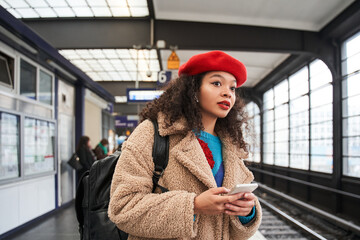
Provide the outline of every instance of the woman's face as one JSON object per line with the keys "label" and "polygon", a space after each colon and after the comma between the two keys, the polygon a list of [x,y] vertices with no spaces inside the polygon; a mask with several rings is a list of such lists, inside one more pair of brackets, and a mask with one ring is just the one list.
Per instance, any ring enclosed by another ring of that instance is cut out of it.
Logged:
{"label": "woman's face", "polygon": [[199,94],[198,98],[200,106],[200,110],[204,118],[205,117],[209,117],[222,118],[226,117],[229,112],[234,105],[236,97],[235,93],[236,85],[236,81],[235,77],[231,74],[227,72],[219,71],[212,71],[204,75],[200,88]]}

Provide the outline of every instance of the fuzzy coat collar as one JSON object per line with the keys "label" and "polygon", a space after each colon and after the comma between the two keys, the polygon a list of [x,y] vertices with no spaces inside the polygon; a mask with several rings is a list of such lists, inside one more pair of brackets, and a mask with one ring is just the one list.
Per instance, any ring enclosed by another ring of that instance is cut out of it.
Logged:
{"label": "fuzzy coat collar", "polygon": [[[159,132],[161,136],[172,136],[181,135],[180,141],[174,146],[173,151],[178,153],[178,160],[196,176],[207,186],[210,188],[217,187],[213,176],[202,149],[193,132],[186,132],[185,130],[187,122],[183,117],[167,128],[165,121],[165,116],[163,113],[159,113],[158,118]],[[223,187],[232,188],[234,184],[251,182],[254,178],[253,174],[248,170],[243,161],[248,157],[248,153],[234,144],[232,142],[231,138],[225,134],[218,133],[219,137],[222,143],[223,149],[223,157],[225,169],[225,172],[231,172],[234,165],[240,164],[242,171],[242,182],[234,182],[233,178],[226,174],[223,183]],[[199,162],[199,158],[203,158],[203,160]]]}

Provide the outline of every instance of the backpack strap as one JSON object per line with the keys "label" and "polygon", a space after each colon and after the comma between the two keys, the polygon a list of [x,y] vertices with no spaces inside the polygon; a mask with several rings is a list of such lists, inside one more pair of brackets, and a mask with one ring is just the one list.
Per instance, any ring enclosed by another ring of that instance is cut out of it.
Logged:
{"label": "backpack strap", "polygon": [[169,190],[159,185],[158,182],[168,164],[169,154],[169,136],[162,137],[159,133],[157,120],[153,121],[152,120],[154,127],[154,142],[152,155],[154,164],[154,168],[152,180],[153,180],[153,192],[155,191],[156,187],[160,188],[162,192],[166,192]]}

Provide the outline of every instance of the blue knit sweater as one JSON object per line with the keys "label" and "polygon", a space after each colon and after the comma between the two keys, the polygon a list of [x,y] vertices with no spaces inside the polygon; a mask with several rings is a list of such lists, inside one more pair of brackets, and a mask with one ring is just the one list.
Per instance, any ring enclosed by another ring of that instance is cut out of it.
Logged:
{"label": "blue knit sweater", "polygon": [[[219,137],[213,135],[203,131],[201,131],[199,135],[196,136],[208,144],[208,146],[212,153],[214,162],[215,162],[212,172],[214,176],[215,180],[217,184],[217,187],[221,187],[223,182],[224,174],[224,169],[222,153],[222,144]],[[244,217],[239,215],[239,219],[242,224],[246,224],[248,223],[254,218],[255,214],[255,207],[254,207],[249,215]]]}

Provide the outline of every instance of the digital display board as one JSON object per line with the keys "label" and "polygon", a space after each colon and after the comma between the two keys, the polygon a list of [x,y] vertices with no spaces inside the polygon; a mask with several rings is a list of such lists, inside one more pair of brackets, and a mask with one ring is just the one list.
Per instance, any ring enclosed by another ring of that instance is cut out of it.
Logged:
{"label": "digital display board", "polygon": [[151,89],[142,89],[128,88],[127,91],[127,102],[130,103],[146,102],[154,100],[154,99],[159,97],[163,92],[163,90]]}

